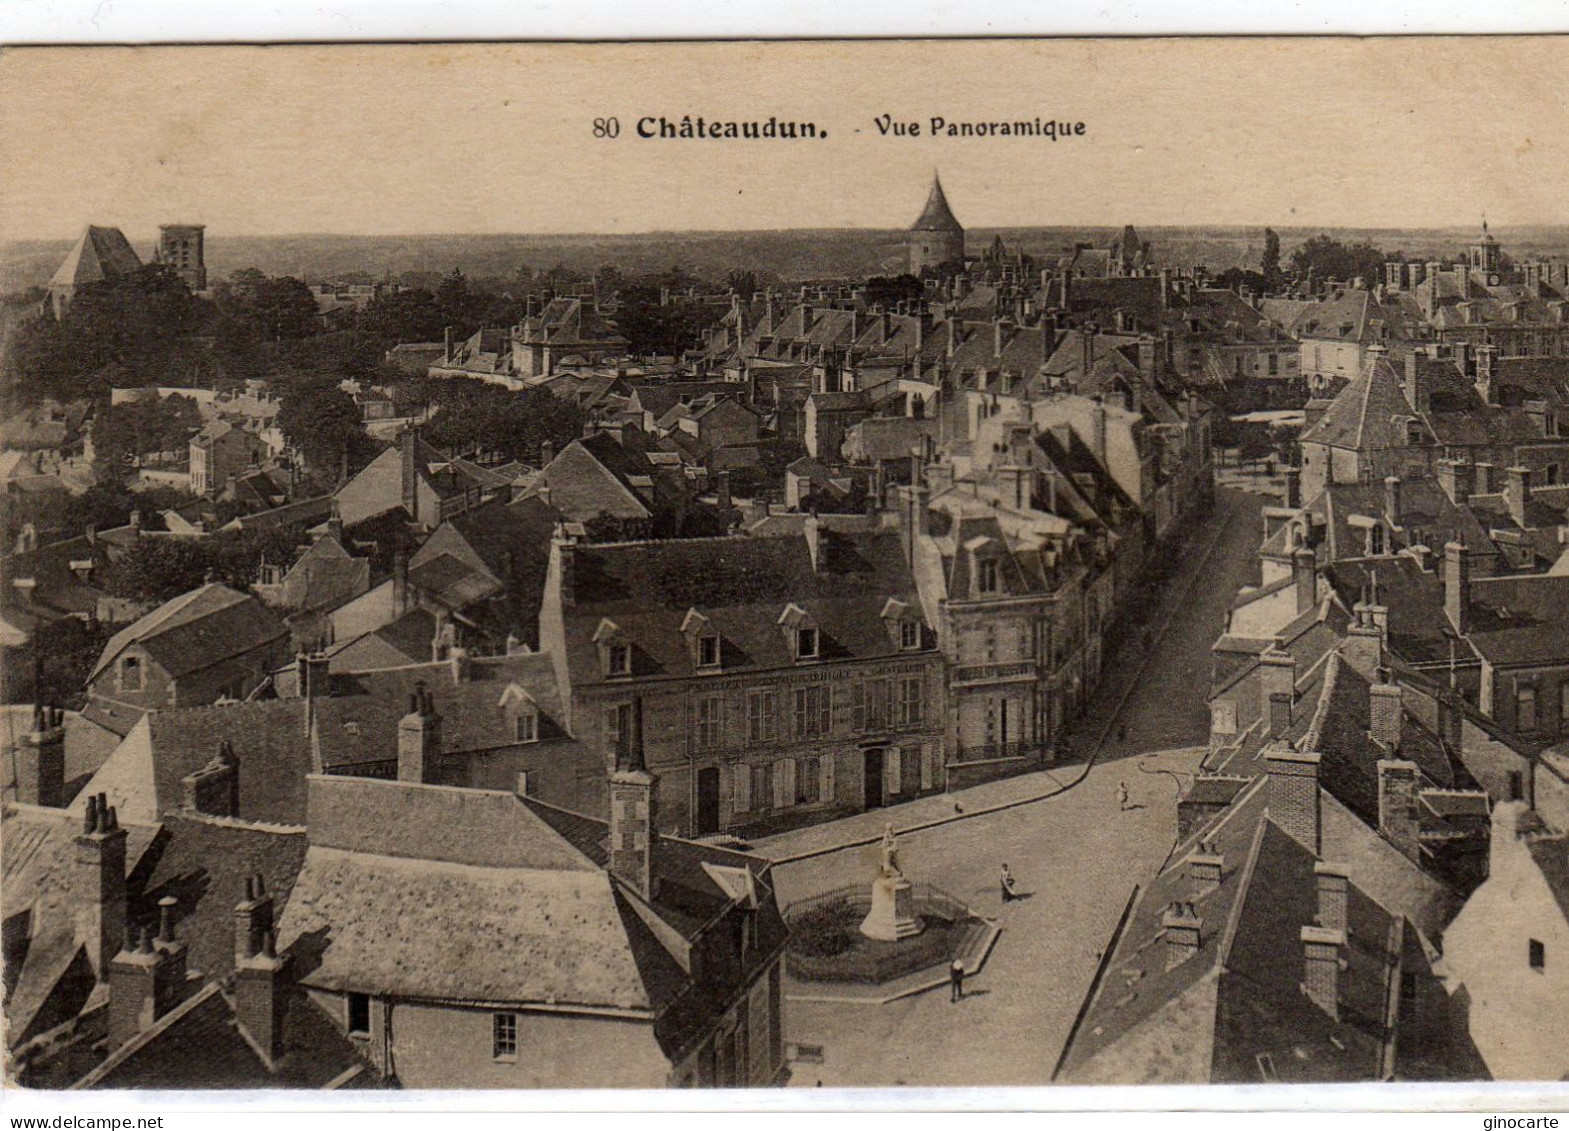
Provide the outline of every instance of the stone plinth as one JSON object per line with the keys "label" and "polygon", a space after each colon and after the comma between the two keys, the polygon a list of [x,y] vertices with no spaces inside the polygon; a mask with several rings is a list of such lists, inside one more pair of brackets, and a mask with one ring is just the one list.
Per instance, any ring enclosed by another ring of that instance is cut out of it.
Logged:
{"label": "stone plinth", "polygon": [[869,938],[882,941],[895,941],[919,934],[923,928],[922,922],[915,916],[913,908],[912,885],[900,875],[881,875],[873,884],[871,909],[859,927],[860,932]]}

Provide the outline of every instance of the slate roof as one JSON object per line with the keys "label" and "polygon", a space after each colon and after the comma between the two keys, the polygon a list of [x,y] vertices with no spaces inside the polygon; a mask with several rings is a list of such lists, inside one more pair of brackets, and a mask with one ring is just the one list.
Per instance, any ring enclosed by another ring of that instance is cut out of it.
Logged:
{"label": "slate roof", "polygon": [[[1389,946],[1397,920],[1352,883],[1348,893],[1348,925],[1355,944],[1344,949],[1341,1020],[1334,1020],[1303,994],[1301,927],[1316,924],[1317,898],[1313,855],[1272,821],[1267,806],[1267,779],[1260,779],[1217,819],[1202,828],[1173,854],[1172,862],[1139,895],[1066,1048],[1057,1076],[1072,1083],[1094,1059],[1131,1036],[1159,1032],[1168,1056],[1151,1056],[1140,1065],[1147,1083],[1263,1083],[1258,1055],[1268,1055],[1279,1083],[1363,1082],[1383,1078],[1382,1024],[1387,1008],[1387,965],[1398,953]],[[1168,969],[1162,917],[1173,902],[1191,903],[1202,919],[1199,952]],[[1220,885],[1206,894],[1189,874],[1188,860],[1202,839],[1225,858]],[[1193,1048],[1210,1052],[1197,1080],[1188,1077],[1184,1058]],[[1204,997],[1199,983],[1215,978],[1214,998]],[[1171,1008],[1186,995],[1190,1008]]]}
{"label": "slate roof", "polygon": [[1382,450],[1405,445],[1406,437],[1404,429],[1406,422],[1418,418],[1405,396],[1399,376],[1385,354],[1371,351],[1357,375],[1335,398],[1318,421],[1302,433],[1300,441],[1365,452]]}
{"label": "slate roof", "polygon": [[93,226],[89,225],[50,280],[50,287],[70,287],[131,274],[141,269],[142,263],[119,228]]}
{"label": "slate roof", "polygon": [[1569,576],[1526,575],[1513,577],[1472,577],[1470,586],[1471,628],[1469,639],[1479,653],[1497,666],[1561,664],[1569,660]]}
{"label": "slate roof", "polygon": [[[8,1042],[13,1048],[43,1030],[77,1015],[87,1000],[95,981],[76,927],[76,912],[86,898],[77,887],[82,878],[76,865],[74,840],[84,827],[81,813],[35,807],[6,807],[3,817],[4,857],[0,885],[0,905],[4,914],[7,955],[5,1010]],[[121,815],[120,824],[127,832],[126,877],[135,875],[160,832],[157,824],[132,821]],[[18,936],[27,941],[21,959],[11,952],[12,939]],[[109,802],[122,814],[119,798],[110,793]]]}
{"label": "slate roof", "polygon": [[175,679],[287,636],[285,625],[257,599],[212,582],[175,598],[115,634],[108,643],[88,679],[93,680],[129,645],[136,642]]}
{"label": "slate roof", "polygon": [[365,1061],[332,1019],[300,990],[287,994],[282,1018],[283,1054],[270,1070],[239,1030],[234,998],[216,983],[209,983],[112,1055],[74,1087],[78,1089],[160,1089],[174,1091],[218,1089],[303,1089],[383,1087],[384,1082],[374,1067]]}
{"label": "slate roof", "polygon": [[632,646],[632,672],[650,678],[696,675],[696,658],[680,627],[689,609],[698,608],[720,637],[724,672],[791,667],[796,663],[778,619],[791,602],[817,621],[822,660],[876,658],[898,654],[880,615],[889,596],[917,605],[915,584],[903,557],[897,532],[853,534],[824,529],[820,531],[821,569],[815,569],[805,536],[737,537],[579,546],[574,547],[574,601],[564,612],[568,664],[574,686],[604,682],[594,638],[602,619],[612,619]]}
{"label": "slate roof", "polygon": [[938,231],[963,232],[962,226],[953,213],[947,201],[939,179],[935,177],[926,202],[920,215],[911,227],[911,231]]}
{"label": "slate roof", "polygon": [[1527,843],[1530,854],[1552,893],[1565,919],[1569,921],[1569,835],[1560,832],[1553,834],[1537,835],[1530,838]]}

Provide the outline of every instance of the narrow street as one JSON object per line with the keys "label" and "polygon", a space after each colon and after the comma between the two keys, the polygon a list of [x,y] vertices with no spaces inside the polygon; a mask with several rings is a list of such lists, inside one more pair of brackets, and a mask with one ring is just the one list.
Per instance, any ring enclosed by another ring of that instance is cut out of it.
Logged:
{"label": "narrow street", "polygon": [[[1144,665],[1135,647],[1125,668],[1112,669],[1079,729],[1076,750],[1088,753],[1103,732],[1108,736],[1095,764],[1080,782],[1058,796],[904,835],[899,845],[907,876],[936,884],[1001,922],[1004,932],[965,1001],[951,1005],[945,992],[932,992],[881,1007],[786,1002],[786,1040],[824,1046],[823,1064],[797,1064],[793,1083],[800,1086],[958,1085],[967,1083],[1040,1084],[1048,1080],[1104,946],[1133,888],[1160,866],[1172,845],[1178,777],[1194,772],[1207,734],[1208,651],[1235,588],[1254,577],[1261,499],[1222,490],[1215,510],[1162,600],[1163,628]],[[777,837],[758,845],[759,852],[781,857],[875,835],[890,819],[898,829],[953,812],[955,801],[971,811],[1048,792],[1081,776],[1082,766],[1069,764],[1049,773],[1033,774]],[[878,849],[864,845],[777,866],[781,900],[788,901],[874,874]],[[1030,898],[1002,906],[996,876],[1006,861]],[[1115,800],[1118,781],[1127,781],[1133,808],[1123,813]]]}

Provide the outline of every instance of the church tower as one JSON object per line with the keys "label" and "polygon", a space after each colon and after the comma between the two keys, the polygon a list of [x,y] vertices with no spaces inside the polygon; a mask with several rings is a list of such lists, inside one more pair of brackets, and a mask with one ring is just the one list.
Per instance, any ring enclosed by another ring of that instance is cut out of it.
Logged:
{"label": "church tower", "polygon": [[207,275],[204,260],[204,226],[191,224],[172,224],[161,226],[156,261],[169,265],[193,292],[205,291],[207,287]]}
{"label": "church tower", "polygon": [[935,177],[923,211],[910,230],[908,241],[910,274],[919,276],[925,268],[938,266],[948,263],[964,263],[965,239],[964,229],[954,215],[946,199],[939,178]]}

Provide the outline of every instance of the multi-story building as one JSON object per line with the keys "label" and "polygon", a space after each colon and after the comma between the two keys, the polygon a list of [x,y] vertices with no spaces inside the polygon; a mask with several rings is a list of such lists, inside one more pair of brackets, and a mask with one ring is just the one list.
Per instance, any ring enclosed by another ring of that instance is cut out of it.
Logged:
{"label": "multi-story building", "polygon": [[963,227],[954,215],[947,201],[939,179],[935,177],[929,195],[921,214],[912,226],[908,238],[909,273],[918,277],[926,270],[947,265],[963,265],[965,258],[965,240]]}
{"label": "multi-story building", "polygon": [[542,648],[557,662],[575,736],[604,750],[607,762],[631,739],[630,704],[641,698],[648,765],[659,775],[660,828],[693,836],[734,829],[756,832],[873,808],[944,788],[943,658],[896,530],[875,519],[806,519],[803,530],[784,535],[594,545],[559,535],[553,546],[540,622]]}

